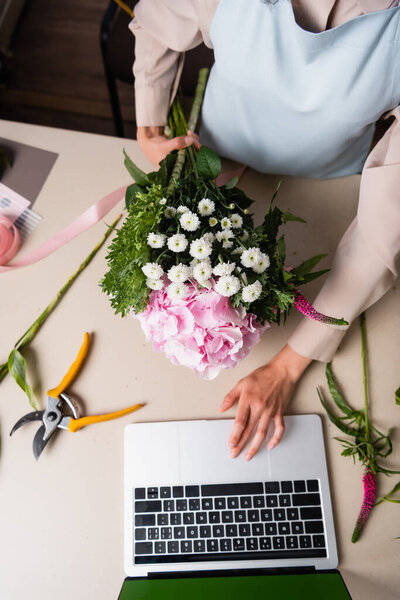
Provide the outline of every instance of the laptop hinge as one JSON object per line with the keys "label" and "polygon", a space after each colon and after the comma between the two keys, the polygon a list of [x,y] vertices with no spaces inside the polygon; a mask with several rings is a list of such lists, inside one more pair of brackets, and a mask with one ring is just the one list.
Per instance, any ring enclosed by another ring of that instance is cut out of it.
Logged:
{"label": "laptop hinge", "polygon": [[170,578],[217,577],[236,576],[257,575],[261,574],[266,575],[302,574],[317,572],[314,566],[305,566],[303,567],[291,567],[269,568],[247,569],[209,570],[211,571],[185,571],[163,572],[148,572],[148,578],[154,579],[159,578],[165,579]]}

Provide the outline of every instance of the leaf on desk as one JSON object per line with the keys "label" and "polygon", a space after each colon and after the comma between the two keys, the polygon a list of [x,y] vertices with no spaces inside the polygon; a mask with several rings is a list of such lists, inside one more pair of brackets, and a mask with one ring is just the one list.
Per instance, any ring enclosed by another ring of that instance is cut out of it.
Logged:
{"label": "leaf on desk", "polygon": [[28,397],[30,403],[35,410],[39,410],[37,406],[32,389],[27,380],[26,371],[26,362],[23,356],[17,349],[13,349],[9,356],[8,361],[8,368],[9,372]]}
{"label": "leaf on desk", "polygon": [[400,405],[400,387],[396,390],[395,394],[395,398],[396,404]]}

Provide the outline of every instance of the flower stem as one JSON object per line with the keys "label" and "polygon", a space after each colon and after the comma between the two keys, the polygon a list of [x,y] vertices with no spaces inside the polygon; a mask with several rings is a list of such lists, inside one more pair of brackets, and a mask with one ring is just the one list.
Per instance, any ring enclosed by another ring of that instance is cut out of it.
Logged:
{"label": "flower stem", "polygon": [[[115,226],[123,215],[119,215],[108,228],[103,237],[100,241],[81,264],[77,270],[72,274],[56,295],[40,315],[34,322],[17,341],[13,347],[21,351],[21,350],[31,342],[47,318],[60,301],[79,275],[92,260],[114,229]],[[8,364],[6,363],[0,365],[0,382],[2,381],[8,372]]]}
{"label": "flower stem", "polygon": [[364,400],[364,413],[365,435],[366,438],[369,442],[369,430],[368,407],[368,385],[367,372],[366,349],[366,323],[365,314],[363,311],[360,316],[360,320],[362,343],[362,354],[363,376]]}

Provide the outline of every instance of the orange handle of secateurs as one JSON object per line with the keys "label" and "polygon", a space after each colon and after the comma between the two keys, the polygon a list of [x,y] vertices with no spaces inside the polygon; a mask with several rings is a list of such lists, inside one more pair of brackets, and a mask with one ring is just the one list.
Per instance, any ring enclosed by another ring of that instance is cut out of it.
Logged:
{"label": "orange handle of secateurs", "polygon": [[52,389],[47,392],[48,396],[55,398],[59,397],[60,393],[62,393],[74,379],[78,372],[87,354],[90,342],[90,335],[86,332],[84,335],[84,340],[80,349],[78,353],[77,357],[62,380],[58,386]]}
{"label": "orange handle of secateurs", "polygon": [[137,404],[133,406],[119,411],[101,415],[89,416],[71,420],[68,426],[68,431],[75,432],[84,427],[91,424],[106,421],[113,420],[131,413],[137,410],[143,406],[143,404]]}

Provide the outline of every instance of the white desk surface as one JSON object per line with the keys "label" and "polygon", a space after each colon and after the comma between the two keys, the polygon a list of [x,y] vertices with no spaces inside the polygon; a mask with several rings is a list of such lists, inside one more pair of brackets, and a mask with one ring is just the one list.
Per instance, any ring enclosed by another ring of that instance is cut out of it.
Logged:
{"label": "white desk surface", "polygon": [[[76,355],[86,330],[93,334],[91,350],[81,373],[71,387],[71,392],[84,403],[86,414],[108,413],[144,400],[147,406],[130,417],[85,428],[75,435],[61,431],[36,464],[31,448],[36,426],[26,426],[10,439],[9,432],[16,421],[31,409],[24,394],[8,375],[0,387],[0,423],[1,441],[0,464],[0,597],[4,600],[39,600],[83,598],[116,599],[123,580],[123,432],[125,424],[136,421],[221,418],[218,407],[224,395],[238,379],[273,356],[283,344],[301,317],[293,312],[285,327],[268,329],[258,347],[233,371],[225,371],[213,382],[197,379],[188,369],[172,366],[163,355],[154,353],[144,337],[136,319],[115,317],[98,283],[106,269],[104,246],[89,267],[83,272],[26,351],[30,379],[43,408],[47,389],[57,384]],[[375,508],[358,543],[351,544],[351,533],[362,502],[362,469],[349,458],[340,457],[341,445],[333,438],[339,431],[329,422],[317,397],[316,386],[326,389],[323,363],[314,363],[304,376],[290,405],[290,414],[315,413],[322,414],[338,542],[339,568],[354,600],[394,600],[399,597],[400,538],[400,506],[389,502]],[[21,256],[62,228],[103,195],[131,181],[123,166],[122,147],[145,171],[151,168],[135,141],[9,122],[0,121],[0,136],[60,153],[58,158],[33,208],[44,218],[21,251]],[[110,216],[38,264],[0,275],[0,362],[4,361],[15,342],[101,238],[108,224],[123,207],[123,200]],[[339,238],[356,211],[360,176],[325,181],[285,178],[278,196],[279,205],[304,217],[308,225],[292,223],[287,226],[288,257],[294,264],[315,253],[330,252],[322,264],[329,265]],[[400,384],[400,291],[394,288],[367,313],[367,323],[371,389],[371,415],[378,428],[393,427],[394,456],[400,457],[400,408],[394,403],[394,391]],[[362,408],[363,401],[359,322],[352,326],[334,360],[333,368],[351,404]],[[261,214],[279,178],[247,171],[240,184],[257,202],[257,212]],[[379,492],[387,493],[400,478],[379,476]],[[304,289],[311,300],[321,284],[320,279]],[[387,468],[399,468],[400,460],[388,459]]]}

